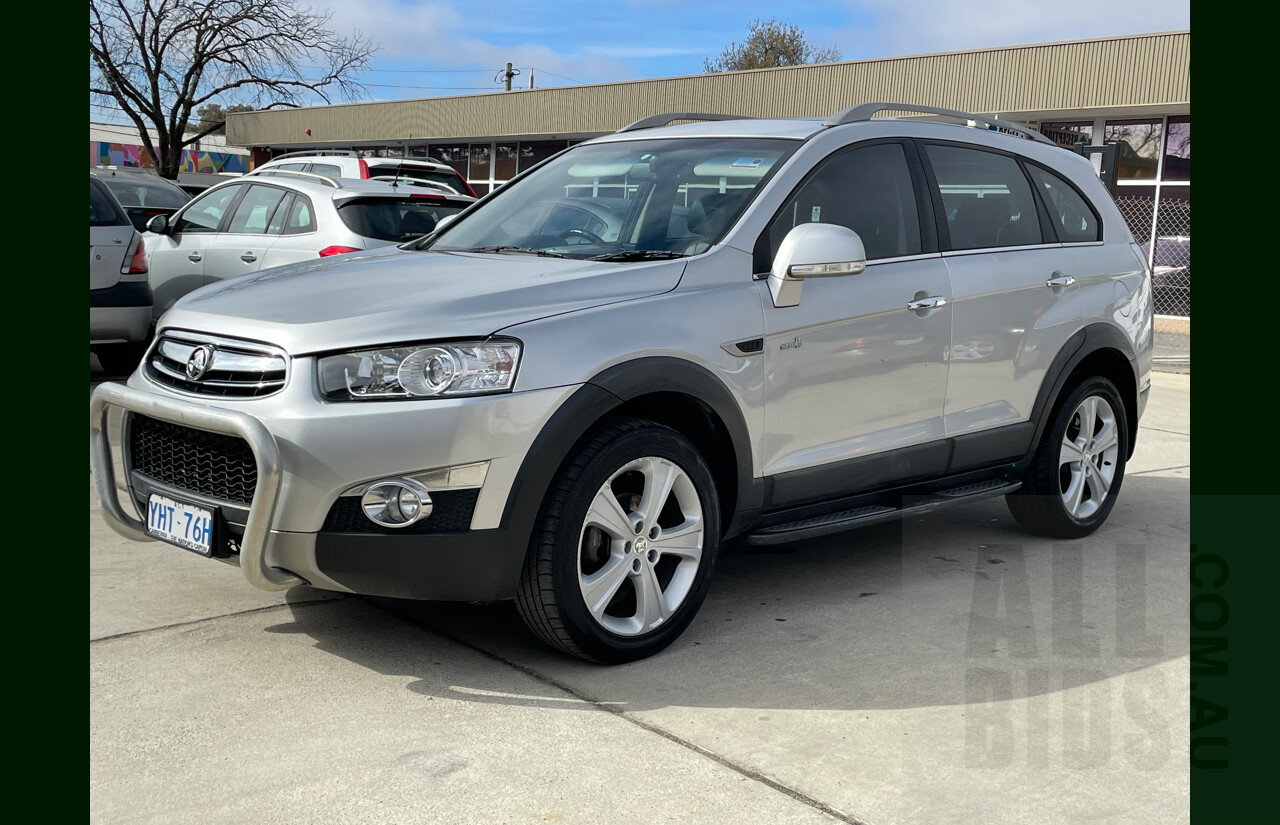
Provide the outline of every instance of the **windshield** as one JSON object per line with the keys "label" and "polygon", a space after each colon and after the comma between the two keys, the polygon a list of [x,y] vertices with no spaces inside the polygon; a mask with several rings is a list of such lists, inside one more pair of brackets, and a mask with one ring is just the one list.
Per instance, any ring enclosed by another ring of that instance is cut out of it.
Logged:
{"label": "windshield", "polygon": [[718,242],[738,218],[759,188],[800,143],[776,139],[688,138],[637,140],[576,147],[501,190],[493,198],[427,242],[436,251],[508,252],[619,261],[698,254]]}

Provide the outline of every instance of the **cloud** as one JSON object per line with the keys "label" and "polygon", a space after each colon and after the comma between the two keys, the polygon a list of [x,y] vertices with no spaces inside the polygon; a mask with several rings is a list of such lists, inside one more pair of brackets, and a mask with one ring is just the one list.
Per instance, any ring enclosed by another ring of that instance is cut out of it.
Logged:
{"label": "cloud", "polygon": [[1190,0],[1170,3],[1165,0],[1078,0],[1069,4],[1052,0],[985,0],[981,3],[938,0],[845,0],[852,22],[809,39],[818,42],[835,41],[847,59],[890,56],[1004,46],[1185,29],[1190,27]]}

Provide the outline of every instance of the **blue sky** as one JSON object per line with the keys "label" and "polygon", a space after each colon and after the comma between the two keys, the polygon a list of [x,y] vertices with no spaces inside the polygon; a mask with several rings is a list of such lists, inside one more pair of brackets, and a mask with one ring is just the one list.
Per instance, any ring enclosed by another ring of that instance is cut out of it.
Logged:
{"label": "blue sky", "polygon": [[1190,0],[986,0],[982,2],[946,2],[942,0],[793,0],[783,3],[754,0],[562,0],[552,3],[451,0],[320,0],[315,6],[328,6],[338,30],[360,30],[381,45],[371,71],[360,76],[373,100],[484,93],[502,88],[494,78],[508,60],[522,73],[512,83],[526,89],[531,69],[537,88],[702,73],[704,57],[714,57],[731,42],[744,40],[751,20],[772,18],[801,27],[814,47],[836,46],[847,60],[1174,30],[1189,28]]}

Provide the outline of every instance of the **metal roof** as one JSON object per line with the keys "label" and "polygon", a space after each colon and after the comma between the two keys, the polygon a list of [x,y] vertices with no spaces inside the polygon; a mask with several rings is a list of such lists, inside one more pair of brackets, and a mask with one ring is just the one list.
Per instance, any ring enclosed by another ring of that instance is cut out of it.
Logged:
{"label": "metal roof", "polygon": [[824,118],[856,102],[889,100],[997,115],[1007,120],[1065,119],[1117,112],[1127,115],[1190,113],[1190,31],[1119,37],[611,83],[447,97],[237,113],[227,117],[227,140],[234,145],[286,147],[488,139],[576,139],[613,132],[645,116],[674,111],[737,114],[755,117]]}

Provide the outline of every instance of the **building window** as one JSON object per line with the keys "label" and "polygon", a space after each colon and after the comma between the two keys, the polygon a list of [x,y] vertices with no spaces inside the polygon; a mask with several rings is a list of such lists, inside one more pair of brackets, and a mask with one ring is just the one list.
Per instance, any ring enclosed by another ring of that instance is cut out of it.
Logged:
{"label": "building window", "polygon": [[1081,142],[1088,144],[1092,143],[1093,129],[1093,121],[1072,121],[1068,122],[1055,122],[1042,124],[1040,128],[1041,133],[1060,146],[1068,147]]}
{"label": "building window", "polygon": [[1190,181],[1190,121],[1189,116],[1168,118],[1167,138],[1163,161],[1162,180],[1167,181]]}
{"label": "building window", "polygon": [[1163,125],[1161,119],[1111,120],[1105,123],[1104,142],[1120,144],[1117,154],[1117,178],[1121,180],[1154,180],[1157,176],[1163,133]]}

